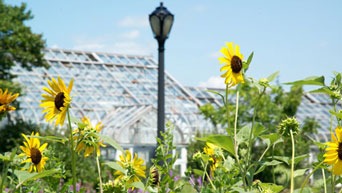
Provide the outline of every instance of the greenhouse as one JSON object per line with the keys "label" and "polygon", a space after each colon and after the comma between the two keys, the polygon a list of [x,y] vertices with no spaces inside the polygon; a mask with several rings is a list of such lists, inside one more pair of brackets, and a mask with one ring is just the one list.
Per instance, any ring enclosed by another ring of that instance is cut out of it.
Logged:
{"label": "greenhouse", "polygon": [[[69,82],[73,77],[74,81],[73,97],[74,101],[71,112],[72,116],[79,117],[87,116],[96,123],[101,121],[104,126],[102,132],[115,140],[125,148],[137,153],[146,160],[151,157],[156,144],[157,124],[157,64],[152,56],[123,55],[110,53],[101,53],[56,49],[46,49],[45,58],[50,65],[50,69],[40,68],[34,68],[30,71],[24,69],[18,65],[13,69],[13,74],[17,76],[16,81],[24,85],[27,94],[18,98],[21,103],[21,110],[17,112],[22,119],[44,124],[42,109],[39,105],[43,87],[48,87],[47,80],[60,76],[65,82]],[[223,105],[220,98],[200,87],[186,87],[175,80],[170,74],[166,73],[165,79],[166,107],[166,119],[174,124],[174,140],[181,154],[178,163],[182,165],[184,172],[186,161],[186,146],[197,132],[210,133],[214,127],[206,120],[199,113],[198,107],[204,104],[211,103],[218,105]],[[297,117],[300,122],[307,117],[313,117],[318,121],[321,127],[319,135],[313,137],[320,141],[327,141],[329,124],[331,104],[328,96],[321,94],[305,94],[298,110]],[[107,148],[101,151],[108,159],[119,158],[114,149]],[[219,132],[223,132],[222,128]]]}

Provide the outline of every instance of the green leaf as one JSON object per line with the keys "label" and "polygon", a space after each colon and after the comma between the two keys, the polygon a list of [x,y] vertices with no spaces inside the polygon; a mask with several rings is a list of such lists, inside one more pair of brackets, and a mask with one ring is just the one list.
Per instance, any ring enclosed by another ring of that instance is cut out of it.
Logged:
{"label": "green leaf", "polygon": [[224,100],[225,102],[225,99],[223,95],[222,94],[215,91],[209,90],[205,90],[208,92],[210,92],[217,95],[221,96],[223,102]]}
{"label": "green leaf", "polygon": [[301,188],[294,190],[293,193],[312,193],[313,192],[311,188],[306,187],[302,189],[304,190],[302,191],[301,192]]}
{"label": "green leaf", "polygon": [[269,139],[269,140],[271,144],[269,145],[274,144],[281,142],[281,136],[279,134],[275,133],[271,134],[265,135],[260,136],[261,139],[266,140],[264,139]]}
{"label": "green leaf", "polygon": [[104,142],[110,145],[116,149],[122,152],[123,153],[125,153],[122,147],[116,142],[112,139],[108,137],[97,133],[96,135],[98,135],[102,140],[103,138]]}
{"label": "green leaf", "polygon": [[300,80],[293,82],[285,83],[283,84],[290,85],[312,85],[325,86],[324,80],[324,76],[319,76],[321,77],[315,76],[310,76],[312,77],[308,77],[302,80]]}
{"label": "green leaf", "polygon": [[234,155],[235,155],[234,147],[234,143],[232,137],[224,135],[212,135],[207,137],[208,139],[207,141],[213,144],[226,150]]}
{"label": "green leaf", "polygon": [[269,76],[267,78],[268,81],[271,82],[276,78],[280,71],[276,71],[278,72],[275,72]]}
{"label": "green leaf", "polygon": [[134,187],[139,189],[144,190],[145,187],[143,183],[139,181],[135,181],[137,182],[134,182],[129,185],[130,187]]}
{"label": "green leaf", "polygon": [[334,115],[338,118],[342,119],[342,113],[338,113],[331,110],[329,112]]}
{"label": "green leaf", "polygon": [[65,139],[61,137],[51,136],[37,136],[25,135],[28,137],[37,138],[48,141],[63,143],[63,144],[65,143]]}
{"label": "green leaf", "polygon": [[245,125],[247,126],[242,127],[239,131],[236,136],[237,143],[240,144],[243,142],[247,142],[249,138],[250,133],[250,129],[251,130],[249,125]]}
{"label": "green leaf", "polygon": [[258,123],[257,122],[253,131],[253,138],[255,139],[256,138],[261,134],[266,131],[266,128],[262,125]]}
{"label": "green leaf", "polygon": [[[299,163],[300,161],[310,156],[306,154],[303,155],[298,156],[297,155],[294,159],[295,164]],[[291,162],[291,158],[289,164],[291,164],[292,160]]]}
{"label": "green leaf", "polygon": [[333,95],[334,93],[327,88],[326,87],[322,87],[320,88],[319,88],[315,90],[309,91],[309,93],[324,93],[329,95]]}
{"label": "green leaf", "polygon": [[270,192],[270,191],[274,193],[278,193],[282,191],[284,188],[282,186],[270,183],[260,183],[258,184],[263,190],[263,192]]}
{"label": "green leaf", "polygon": [[17,177],[19,181],[18,187],[25,182],[42,178],[49,176],[51,176],[56,173],[60,171],[56,169],[52,169],[54,170],[47,170],[43,171],[40,173],[31,173],[26,171],[16,170],[15,169],[14,173]]}
{"label": "green leaf", "polygon": [[10,156],[8,156],[0,155],[0,159],[2,160],[9,161],[10,160]]}
{"label": "green leaf", "polygon": [[[247,60],[247,64],[246,62],[247,68],[248,68],[250,64],[252,61],[254,54],[254,52],[252,52],[249,56]],[[247,70],[248,69],[246,69],[246,70]]]}
{"label": "green leaf", "polygon": [[312,140],[315,145],[316,145],[321,149],[325,149],[326,145],[323,143],[321,143],[315,140],[309,136],[307,136],[308,138]]}
{"label": "green leaf", "polygon": [[195,174],[199,176],[203,176],[203,173],[205,173],[201,170],[197,169],[193,169],[194,174]]}
{"label": "green leaf", "polygon": [[[290,165],[290,158],[285,156],[273,156],[274,159],[281,161],[287,164],[288,165]],[[270,159],[273,157],[269,157]]]}
{"label": "green leaf", "polygon": [[299,170],[295,170],[293,174],[294,178],[296,177],[303,176],[304,175],[306,170],[309,170],[307,169],[297,169]]}
{"label": "green leaf", "polygon": [[272,166],[281,164],[282,162],[276,160],[272,160],[272,161],[263,162],[260,164],[262,164],[259,168],[254,174],[255,175],[261,172],[268,166]]}
{"label": "green leaf", "polygon": [[181,193],[197,193],[197,192],[193,187],[191,184],[187,183],[182,187]]}
{"label": "green leaf", "polygon": [[106,162],[105,164],[112,168],[121,172],[125,174],[126,172],[127,171],[123,168],[122,167],[121,165],[116,162]]}

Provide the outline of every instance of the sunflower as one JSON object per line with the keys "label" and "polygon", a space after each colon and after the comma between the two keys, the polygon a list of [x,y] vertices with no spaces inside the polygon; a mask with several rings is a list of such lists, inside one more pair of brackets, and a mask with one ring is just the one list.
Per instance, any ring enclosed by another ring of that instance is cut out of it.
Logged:
{"label": "sunflower", "polygon": [[40,145],[40,140],[37,138],[33,138],[32,136],[39,136],[39,133],[34,134],[32,131],[31,137],[29,140],[24,134],[21,135],[25,138],[26,142],[24,140],[24,145],[26,146],[20,146],[20,148],[24,153],[19,154],[19,156],[25,156],[29,159],[24,160],[22,163],[30,162],[33,164],[29,167],[28,171],[31,172],[34,170],[36,172],[40,173],[44,168],[46,161],[48,158],[43,156],[43,152],[45,148],[46,148],[48,144],[46,143],[41,146]]}
{"label": "sunflower", "polygon": [[103,140],[100,140],[98,136],[94,135],[94,133],[98,133],[102,130],[103,126],[101,123],[98,123],[95,128],[92,126],[88,118],[86,117],[85,117],[80,120],[86,125],[85,127],[81,129],[82,128],[75,129],[73,133],[75,141],[76,140],[80,140],[77,145],[76,150],[79,154],[84,148],[85,150],[84,156],[87,157],[93,153],[95,148],[96,148],[97,156],[100,156],[100,146],[105,147],[107,146],[103,144]]}
{"label": "sunflower", "polygon": [[212,164],[210,167],[211,171],[213,171],[219,166],[219,162],[223,160],[222,159],[220,155],[218,155],[220,150],[222,150],[219,147],[211,143],[206,142],[206,147],[204,147],[204,153],[208,155],[210,157],[209,160],[209,161],[213,163]]}
{"label": "sunflower", "polygon": [[333,165],[332,170],[333,174],[337,175],[341,175],[342,173],[342,127],[338,126],[335,130],[336,136],[332,133],[331,134],[331,138],[334,140],[331,142],[327,142],[326,145],[330,146],[326,148],[326,152],[327,151],[323,156],[325,157],[324,162],[329,165]]}
{"label": "sunflower", "polygon": [[0,87],[0,114],[10,111],[12,111],[16,109],[15,107],[9,106],[9,104],[13,102],[19,95],[19,93],[12,95],[12,93],[8,93],[8,92],[7,88],[4,93]]}
{"label": "sunflower", "polygon": [[[234,86],[241,82],[241,83],[245,83],[244,82],[243,76],[241,71],[243,67],[243,62],[242,64],[243,56],[239,50],[239,45],[235,45],[234,43],[226,43],[228,50],[226,47],[222,47],[221,51],[224,55],[226,57],[222,57],[218,58],[220,60],[220,64],[225,63],[227,63],[219,70],[222,71],[226,71],[221,77],[225,78],[225,84],[227,84],[229,88]],[[234,44],[235,46],[235,54],[234,51]]]}
{"label": "sunflower", "polygon": [[66,86],[63,81],[59,76],[58,79],[58,84],[56,80],[52,78],[52,82],[48,80],[48,83],[51,88],[51,89],[44,87],[43,86],[43,90],[47,92],[49,94],[43,94],[44,100],[41,100],[41,102],[40,107],[44,107],[47,108],[42,111],[42,113],[48,112],[47,113],[44,117],[48,123],[49,120],[51,124],[53,120],[57,119],[55,125],[56,127],[59,123],[61,127],[62,126],[63,126],[66,114],[71,102],[70,92],[71,92],[73,85],[73,78],[70,82],[68,88]]}
{"label": "sunflower", "polygon": [[146,178],[145,174],[146,166],[142,166],[142,165],[144,162],[145,161],[140,158],[137,158],[137,156],[136,152],[133,160],[131,159],[132,157],[130,151],[126,150],[126,153],[127,157],[123,156],[125,155],[120,155],[120,161],[117,161],[118,165],[119,164],[127,171],[126,174],[122,173],[121,171],[117,171],[113,174],[116,175],[120,175],[114,180],[119,180],[123,178],[127,177],[128,181],[127,180],[128,184],[130,184],[137,181],[141,181],[140,180],[139,176],[145,178]]}

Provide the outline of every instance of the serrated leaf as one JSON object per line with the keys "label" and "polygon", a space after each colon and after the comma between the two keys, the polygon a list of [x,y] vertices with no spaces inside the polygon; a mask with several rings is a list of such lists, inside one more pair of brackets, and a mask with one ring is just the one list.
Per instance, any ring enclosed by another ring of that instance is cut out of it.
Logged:
{"label": "serrated leaf", "polygon": [[207,137],[207,141],[213,144],[226,150],[232,154],[233,155],[235,155],[234,146],[233,140],[232,137],[224,135],[212,135]]}
{"label": "serrated leaf", "polygon": [[135,181],[137,182],[134,182],[129,185],[130,187],[134,187],[139,189],[144,190],[145,187],[143,183],[139,181]]}
{"label": "serrated leaf", "polygon": [[269,76],[267,78],[268,81],[271,82],[276,78],[280,71],[276,71],[278,72],[275,72]]}
{"label": "serrated leaf", "polygon": [[310,76],[312,77],[308,77],[302,80],[295,81],[293,82],[285,83],[283,84],[290,85],[310,85],[325,86],[324,80],[324,76],[319,76],[321,77],[315,76]]}
{"label": "serrated leaf", "polygon": [[116,162],[106,162],[105,164],[113,169],[114,169],[121,172],[125,174],[126,172],[127,171],[123,168],[122,167],[121,165]]}
{"label": "serrated leaf", "polygon": [[124,151],[122,147],[116,142],[112,139],[108,137],[97,133],[96,135],[98,135],[102,140],[103,138],[104,142],[110,145],[116,149],[124,153]]}

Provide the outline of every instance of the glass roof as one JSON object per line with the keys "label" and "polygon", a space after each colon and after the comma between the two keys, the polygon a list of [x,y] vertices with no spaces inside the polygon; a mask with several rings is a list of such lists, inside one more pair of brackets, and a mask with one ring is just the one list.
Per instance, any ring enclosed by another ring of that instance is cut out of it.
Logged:
{"label": "glass roof", "polygon": [[[29,119],[37,123],[44,123],[42,112],[43,108],[39,107],[43,87],[48,87],[47,80],[60,76],[67,85],[73,77],[74,85],[72,92],[73,100],[71,114],[76,117],[88,116],[93,123],[102,122],[104,127],[102,132],[122,144],[155,144],[155,138],[157,131],[157,75],[158,66],[152,56],[141,56],[106,53],[85,52],[81,51],[54,49],[46,49],[45,58],[50,65],[50,69],[40,68],[34,68],[30,72],[17,65],[12,69],[12,73],[17,76],[16,81],[24,85],[26,94],[17,98],[21,103],[21,110],[17,112],[25,120]],[[188,144],[197,131],[206,132],[213,131],[213,127],[209,121],[204,120],[204,117],[198,114],[198,107],[209,102],[217,106],[222,105],[222,99],[213,93],[207,92],[205,88],[195,87],[185,87],[176,81],[171,75],[165,72],[166,119],[175,124],[175,143],[180,144]],[[321,127],[318,135],[312,136],[318,141],[328,141],[331,116],[329,112],[332,108],[329,97],[323,94],[305,94],[297,112],[297,118],[302,123],[306,117],[315,117]],[[218,132],[224,132],[221,128]]]}
{"label": "glass roof", "polygon": [[[17,76],[16,81],[24,85],[26,95],[21,96],[17,99],[21,102],[21,110],[17,113],[26,120],[29,119],[37,123],[44,123],[42,112],[43,108],[39,107],[43,87],[48,87],[47,80],[60,76],[67,85],[73,77],[74,85],[72,92],[73,99],[71,112],[72,116],[79,118],[87,115],[93,123],[101,122],[104,124],[103,133],[113,138],[121,144],[154,144],[155,140],[157,123],[156,117],[157,101],[157,64],[151,56],[139,56],[89,52],[55,49],[47,49],[45,52],[45,58],[51,67],[49,69],[41,68],[33,68],[32,71],[28,71],[17,65],[13,68],[12,73]],[[180,84],[166,72],[165,79],[165,98],[166,119],[172,121],[175,125],[175,142],[178,144],[187,144],[195,134],[196,131],[209,132],[213,128],[210,123],[198,114],[198,107],[206,103],[210,102],[208,99],[196,97],[193,93]]]}

